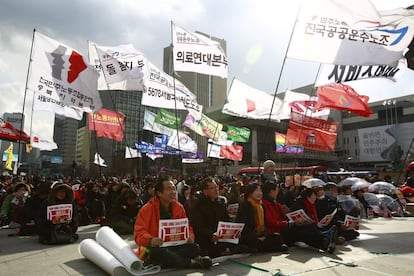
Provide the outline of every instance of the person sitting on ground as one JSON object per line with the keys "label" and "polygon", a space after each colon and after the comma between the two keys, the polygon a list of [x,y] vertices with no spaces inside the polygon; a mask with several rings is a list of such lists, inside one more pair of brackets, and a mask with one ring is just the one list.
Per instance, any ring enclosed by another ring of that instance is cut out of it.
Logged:
{"label": "person sitting on ground", "polygon": [[337,223],[338,231],[338,235],[346,241],[353,240],[359,236],[358,228],[359,230],[359,225],[355,226],[355,229],[348,229],[344,222],[347,215],[354,217],[360,217],[361,211],[361,205],[359,201],[353,197],[348,195],[344,196],[342,194],[340,201],[338,205],[338,219]]}
{"label": "person sitting on ground", "polygon": [[121,235],[133,234],[135,221],[139,210],[142,206],[142,203],[135,191],[132,188],[123,192],[116,201],[116,203],[114,203],[110,213],[109,214],[108,221],[115,232]]}
{"label": "person sitting on ground", "polygon": [[189,216],[190,212],[190,200],[191,190],[191,186],[187,185],[188,184],[183,184],[181,190],[181,191],[178,195],[178,199],[180,203],[184,206],[187,216]]}
{"label": "person sitting on ground", "polygon": [[21,228],[19,234],[21,236],[29,236],[37,234],[37,228],[35,222],[37,214],[43,203],[48,197],[50,193],[52,181],[45,181],[38,184],[35,191],[33,192],[32,196],[28,198],[25,204],[24,209],[24,224]]}
{"label": "person sitting on ground", "polygon": [[279,235],[268,234],[266,230],[266,222],[265,213],[262,204],[262,198],[263,196],[261,186],[257,183],[252,183],[244,187],[244,200],[240,203],[237,214],[236,222],[245,224],[240,239],[240,244],[246,246],[251,249],[252,252],[276,252],[281,250],[281,243]]}
{"label": "person sitting on ground", "polygon": [[[335,183],[331,182],[322,187],[321,186],[313,188],[315,191],[317,198],[315,202],[315,206],[317,213],[318,221],[322,220],[325,216],[330,214],[337,210],[338,206],[337,201],[338,189]],[[327,225],[320,226],[321,230],[326,230],[336,224],[337,220],[337,213],[331,220]]]}
{"label": "person sitting on ground", "polygon": [[[144,263],[153,264],[158,264],[163,267],[182,268],[202,268],[209,269],[213,263],[209,257],[202,257],[199,255],[200,251],[198,244],[194,243],[194,235],[192,227],[189,225],[189,236],[186,243],[181,245],[166,247],[162,247],[163,241],[159,236],[159,226],[160,220],[167,219],[182,219],[187,218],[184,208],[176,199],[176,189],[170,177],[164,176],[160,176],[155,185],[155,195],[141,208],[135,221],[134,234],[134,239],[140,251],[136,254],[144,259]],[[146,256],[142,256],[141,252],[147,252]]]}
{"label": "person sitting on ground", "polygon": [[6,196],[1,207],[0,217],[9,222],[9,228],[19,228],[23,225],[24,221],[24,208],[26,201],[29,197],[30,190],[29,186],[22,182],[16,182],[13,187],[13,193]]}
{"label": "person sitting on ground", "polygon": [[44,201],[37,215],[35,222],[39,236],[39,242],[45,244],[62,244],[75,242],[80,237],[76,233],[78,226],[78,220],[77,209],[73,199],[74,199],[74,193],[72,189],[69,185],[57,182],[53,182],[52,189],[47,200]]}
{"label": "person sitting on ground", "polygon": [[402,193],[404,196],[407,202],[412,203],[414,203],[414,178],[410,176],[410,178],[409,176],[400,188],[399,188]]}
{"label": "person sitting on ground", "polygon": [[295,222],[295,227],[290,231],[286,232],[285,238],[288,245],[292,243],[299,242],[303,242],[310,246],[324,250],[332,254],[335,250],[337,233],[336,226],[332,226],[329,230],[325,232],[321,232],[317,225],[318,223],[318,217],[317,212],[315,207],[316,197],[316,192],[311,188],[304,188],[301,193],[299,198],[295,202],[291,210],[292,212],[298,210],[302,209],[306,214],[313,222],[304,224],[296,224]]}
{"label": "person sitting on ground", "polygon": [[337,211],[329,223],[329,224],[319,228],[323,231],[329,230],[332,226],[336,225],[338,233],[336,244],[342,245],[348,240],[353,239],[359,235],[359,233],[352,238],[350,231],[354,230],[348,230],[344,227],[343,222],[343,217],[341,221],[339,218],[340,212],[338,203],[337,199],[338,195],[338,187],[336,183],[332,182],[328,182],[323,188],[324,193],[319,197],[317,199],[315,205],[317,212],[319,221],[323,219],[327,215],[333,213],[336,209]]}
{"label": "person sitting on ground", "polygon": [[227,222],[231,221],[227,210],[227,206],[223,202],[219,200],[219,188],[215,181],[212,177],[207,177],[201,181],[199,187],[201,193],[191,209],[190,214],[190,220],[195,232],[196,241],[200,246],[202,255],[208,255],[213,258],[234,253],[236,252],[232,250],[236,245],[230,243],[218,242],[219,237],[216,232],[219,221]]}
{"label": "person sitting on ground", "polygon": [[288,246],[284,243],[282,233],[286,229],[290,229],[294,227],[294,223],[287,220],[284,206],[277,201],[278,195],[280,191],[280,185],[273,182],[267,181],[262,185],[263,193],[263,205],[265,213],[265,217],[267,233],[269,235],[278,235],[281,243],[280,246],[280,251],[288,251]]}
{"label": "person sitting on ground", "polygon": [[101,223],[106,217],[106,211],[105,200],[104,195],[100,192],[98,184],[94,182],[90,182],[86,184],[85,203],[86,208],[87,206],[89,216],[92,218],[92,223]]}

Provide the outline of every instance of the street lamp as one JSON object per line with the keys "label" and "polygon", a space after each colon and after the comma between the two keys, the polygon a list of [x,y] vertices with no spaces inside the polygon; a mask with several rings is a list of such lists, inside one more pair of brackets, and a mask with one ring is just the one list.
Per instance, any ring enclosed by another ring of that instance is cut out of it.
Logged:
{"label": "street lamp", "polygon": [[388,125],[388,104],[387,100],[384,100],[383,102],[383,106],[385,106],[385,110],[386,112],[385,111],[386,119],[386,125]]}
{"label": "street lamp", "polygon": [[397,126],[398,124],[397,109],[397,100],[393,100],[394,109],[395,113],[395,122]]}

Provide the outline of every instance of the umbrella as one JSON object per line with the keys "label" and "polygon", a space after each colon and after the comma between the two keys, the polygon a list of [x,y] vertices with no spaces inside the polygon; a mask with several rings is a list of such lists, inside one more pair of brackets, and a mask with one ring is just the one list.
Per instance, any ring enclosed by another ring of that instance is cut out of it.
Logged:
{"label": "umbrella", "polygon": [[379,194],[384,194],[391,195],[396,194],[396,188],[393,184],[383,181],[379,181],[375,182],[368,187],[368,191],[372,193]]}
{"label": "umbrella", "polygon": [[349,195],[339,195],[337,198],[338,206],[348,214],[352,215],[353,216],[358,216],[360,213],[359,201],[351,196]]}
{"label": "umbrella", "polygon": [[363,197],[370,207],[371,207],[374,212],[380,216],[383,216],[384,213],[383,208],[380,208],[380,202],[376,194],[365,192],[364,194],[363,192]]}
{"label": "umbrella", "polygon": [[302,186],[304,186],[308,188],[318,187],[322,187],[326,185],[326,183],[322,180],[318,178],[311,178],[309,179],[308,179],[303,182],[302,181]]}
{"label": "umbrella", "polygon": [[393,215],[402,216],[404,215],[401,206],[396,199],[395,199],[388,195],[384,194],[378,194],[376,195],[379,200],[380,206],[384,208],[385,207],[389,209],[392,213]]}
{"label": "umbrella", "polygon": [[359,191],[357,190],[362,190],[367,191],[365,190],[369,188],[368,187],[373,183],[371,183],[363,179],[360,180],[362,181],[358,181],[353,184],[352,184],[351,188],[352,192]]}
{"label": "umbrella", "polygon": [[346,186],[351,186],[358,183],[366,183],[368,182],[364,179],[356,177],[349,177],[340,181],[338,184],[339,187]]}

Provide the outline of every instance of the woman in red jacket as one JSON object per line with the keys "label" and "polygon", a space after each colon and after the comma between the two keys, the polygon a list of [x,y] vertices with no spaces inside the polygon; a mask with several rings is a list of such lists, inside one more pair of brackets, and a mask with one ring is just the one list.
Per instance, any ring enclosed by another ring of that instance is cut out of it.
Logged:
{"label": "woman in red jacket", "polygon": [[265,210],[265,217],[267,232],[269,234],[275,234],[280,235],[282,234],[282,230],[290,227],[291,229],[294,225],[294,223],[288,220],[286,216],[286,211],[282,204],[278,203],[276,200],[280,191],[280,185],[272,182],[265,182],[262,187],[263,193],[263,206]]}

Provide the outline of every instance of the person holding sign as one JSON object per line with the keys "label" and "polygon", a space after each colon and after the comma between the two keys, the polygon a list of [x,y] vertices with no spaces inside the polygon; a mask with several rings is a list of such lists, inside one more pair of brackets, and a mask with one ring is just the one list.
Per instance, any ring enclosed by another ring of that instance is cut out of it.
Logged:
{"label": "person holding sign", "polygon": [[[268,235],[276,235],[280,236],[281,243],[283,240],[283,236],[281,236],[282,232],[287,231],[295,226],[295,223],[287,219],[285,209],[281,203],[277,202],[278,195],[280,191],[280,185],[273,182],[267,181],[262,186],[264,196],[263,197],[263,205],[265,212],[266,223],[266,227]],[[287,251],[288,247],[286,244],[282,243],[279,249],[281,251]]]}
{"label": "person holding sign", "polygon": [[311,188],[304,188],[299,197],[296,201],[292,208],[292,212],[288,213],[287,215],[291,220],[295,222],[295,227],[290,231],[286,231],[285,235],[286,241],[289,244],[297,242],[303,242],[309,245],[323,250],[332,253],[335,251],[336,243],[337,230],[335,225],[331,227],[328,231],[322,232],[317,225],[319,221],[316,209],[315,204],[317,198],[315,190]]}
{"label": "person holding sign", "polygon": [[[171,179],[166,176],[160,176],[155,185],[155,195],[139,210],[134,229],[134,239],[139,249],[137,255],[144,259],[144,263],[161,265],[162,267],[181,268],[202,268],[207,269],[211,267],[213,261],[208,257],[203,257],[199,256],[200,250],[199,246],[194,242],[194,234],[192,229],[189,225],[184,207],[176,200],[176,189]],[[164,244],[175,244],[171,246],[164,246]],[[146,252],[145,257],[141,252]]]}
{"label": "person holding sign", "polygon": [[334,225],[337,225],[337,219],[338,221],[337,213],[338,205],[337,201],[338,189],[336,183],[330,182],[323,187],[314,188],[318,198],[315,203],[315,207],[317,212],[318,218],[319,223],[318,224],[319,228],[323,230],[327,230]]}
{"label": "person holding sign", "polygon": [[35,220],[39,236],[39,242],[45,244],[62,244],[75,242],[79,237],[76,233],[78,226],[78,219],[77,210],[73,200],[74,196],[74,192],[70,186],[56,181],[51,186],[52,189],[47,200],[44,201]]}
{"label": "person holding sign", "polygon": [[257,183],[252,183],[244,187],[244,200],[240,203],[236,219],[236,222],[245,224],[244,228],[241,235],[240,243],[251,249],[251,251],[268,252],[276,252],[281,250],[280,236],[278,235],[268,234],[266,230],[266,221],[264,209],[262,203],[262,198],[263,196],[261,186]]}
{"label": "person holding sign", "polygon": [[195,202],[190,211],[190,220],[195,232],[196,241],[200,246],[202,254],[207,254],[212,258],[225,255],[232,254],[232,250],[236,245],[225,242],[219,242],[220,237],[218,233],[216,232],[219,221],[226,222],[231,222],[225,203],[219,200],[219,187],[211,176],[201,180],[199,187],[202,193]]}

